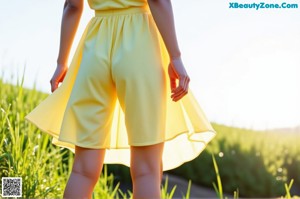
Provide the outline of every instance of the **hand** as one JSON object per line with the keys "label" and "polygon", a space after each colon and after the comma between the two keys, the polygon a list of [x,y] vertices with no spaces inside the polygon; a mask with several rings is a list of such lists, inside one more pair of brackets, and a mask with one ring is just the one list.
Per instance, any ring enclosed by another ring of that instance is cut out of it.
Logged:
{"label": "hand", "polygon": [[[171,96],[172,100],[176,102],[177,101],[181,99],[182,97],[188,93],[188,87],[190,80],[189,76],[188,76],[181,59],[179,56],[178,58],[172,59],[170,62],[168,69],[172,94]],[[176,82],[177,78],[179,80],[178,87],[176,83]]]}
{"label": "hand", "polygon": [[63,81],[66,74],[68,70],[68,69],[67,65],[63,64],[58,64],[54,73],[50,81],[51,87],[51,92],[53,92],[58,88],[58,84]]}

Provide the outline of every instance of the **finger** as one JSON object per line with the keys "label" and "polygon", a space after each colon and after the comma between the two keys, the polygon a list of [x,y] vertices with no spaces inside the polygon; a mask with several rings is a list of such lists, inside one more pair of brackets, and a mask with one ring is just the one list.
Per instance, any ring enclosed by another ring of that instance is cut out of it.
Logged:
{"label": "finger", "polygon": [[52,81],[51,88],[51,92],[53,92],[57,89],[58,85],[58,82],[56,81]]}
{"label": "finger", "polygon": [[172,68],[172,64],[170,64],[168,68],[169,75],[170,81],[170,85],[172,93],[176,87],[176,81],[178,78],[177,74],[175,72],[173,66]]}
{"label": "finger", "polygon": [[172,95],[172,97],[171,95],[172,99],[177,98],[182,95],[185,91],[186,90],[182,89]]}
{"label": "finger", "polygon": [[173,101],[178,101],[179,100],[187,94],[189,92],[186,90],[182,90],[182,91],[178,93],[172,97]]}
{"label": "finger", "polygon": [[189,77],[186,77],[185,79],[184,86],[184,90],[187,91],[188,91],[189,85],[190,80]]}
{"label": "finger", "polygon": [[176,102],[186,95],[187,93],[188,92],[184,91],[180,93],[177,94],[179,95],[173,96],[172,100]]}
{"label": "finger", "polygon": [[53,83],[52,85],[53,80],[51,78],[50,83],[51,87],[51,91],[52,91]]}
{"label": "finger", "polygon": [[62,74],[60,78],[59,77],[59,82],[62,82],[64,80],[65,74],[66,73]]}
{"label": "finger", "polygon": [[183,88],[184,86],[182,93],[181,91],[180,99],[185,96],[188,92],[188,83],[187,78],[184,82]]}
{"label": "finger", "polygon": [[178,86],[174,91],[174,93],[177,93],[182,91],[183,88],[184,90],[184,79],[183,78],[179,78],[179,82]]}
{"label": "finger", "polygon": [[62,82],[64,79],[67,73],[67,70],[65,70],[59,81],[60,82]]}
{"label": "finger", "polygon": [[180,87],[179,89],[179,87],[175,90],[177,91],[174,91],[171,97],[177,96],[178,95],[184,91],[184,89]]}
{"label": "finger", "polygon": [[183,89],[179,90],[177,93],[173,93],[173,95],[171,97],[175,98],[183,94],[187,93],[187,90]]}
{"label": "finger", "polygon": [[170,78],[170,84],[172,93],[176,88],[176,79],[174,78]]}
{"label": "finger", "polygon": [[187,91],[188,89],[189,82],[190,80],[188,76],[186,76],[181,82],[182,84],[181,85],[183,89],[183,90]]}
{"label": "finger", "polygon": [[180,95],[180,92],[181,94],[184,90],[184,88],[180,85],[173,91],[173,95],[170,97],[174,98],[176,96]]}
{"label": "finger", "polygon": [[188,88],[189,78],[187,77],[185,78],[180,80],[180,84],[176,90],[175,91],[173,95],[171,96],[174,101],[176,100],[176,101],[180,99],[185,95],[188,93]]}

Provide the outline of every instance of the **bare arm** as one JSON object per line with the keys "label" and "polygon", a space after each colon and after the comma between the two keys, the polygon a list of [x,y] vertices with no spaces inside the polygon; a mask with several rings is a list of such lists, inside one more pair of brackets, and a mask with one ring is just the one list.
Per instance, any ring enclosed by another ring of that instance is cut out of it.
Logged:
{"label": "bare arm", "polygon": [[[185,95],[188,93],[188,87],[190,79],[187,74],[181,59],[181,53],[178,44],[175,30],[174,19],[171,1],[169,0],[148,0],[148,2],[151,12],[156,24],[159,31],[164,41],[166,47],[168,51],[170,58],[170,63],[168,71],[169,72],[170,82],[172,93],[171,97],[173,101],[177,101],[181,99]],[[178,85],[176,83],[176,79],[180,79]]]}
{"label": "bare arm", "polygon": [[57,61],[57,66],[55,71],[50,81],[51,87],[51,91],[54,92],[57,88],[59,83],[62,82],[67,72],[68,67],[67,66],[71,47],[79,24],[83,9],[83,0],[66,0],[64,6],[62,19],[61,26],[60,45],[59,49],[59,53]]}
{"label": "bare arm", "polygon": [[73,41],[79,24],[83,9],[83,0],[66,0],[64,6],[63,14],[62,18],[61,27],[60,44],[59,53],[57,61],[58,64],[67,64],[68,58]]}
{"label": "bare arm", "polygon": [[152,15],[161,34],[168,51],[170,56],[170,58],[176,58],[180,56],[181,55],[178,44],[176,36],[175,29],[173,13],[171,2],[170,0],[148,0],[148,3],[151,10]]}

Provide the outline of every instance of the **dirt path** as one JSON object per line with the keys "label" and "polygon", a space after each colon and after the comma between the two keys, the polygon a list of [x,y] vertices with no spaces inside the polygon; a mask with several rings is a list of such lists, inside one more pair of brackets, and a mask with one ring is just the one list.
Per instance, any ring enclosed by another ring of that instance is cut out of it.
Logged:
{"label": "dirt path", "polygon": [[[170,192],[172,188],[176,185],[176,189],[174,194],[173,199],[181,198],[180,199],[184,198],[181,196],[185,196],[188,186],[188,181],[179,177],[168,174],[165,174],[163,178],[163,185],[164,183],[167,175],[168,177],[168,192]],[[190,195],[190,199],[205,198],[217,198],[216,192],[212,189],[207,188],[196,185],[192,183]],[[228,195],[224,195],[228,197],[228,198],[232,198],[232,196]]]}

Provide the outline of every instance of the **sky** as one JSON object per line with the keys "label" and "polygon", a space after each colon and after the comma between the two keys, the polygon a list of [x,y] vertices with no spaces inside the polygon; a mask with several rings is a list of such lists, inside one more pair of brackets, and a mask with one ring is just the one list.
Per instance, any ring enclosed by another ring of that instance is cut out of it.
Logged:
{"label": "sky", "polygon": [[[300,9],[233,9],[228,7],[231,1],[209,0],[172,0],[177,35],[179,44],[186,69],[191,79],[190,88],[210,121],[232,126],[256,129],[266,129],[292,127],[300,125]],[[2,76],[6,81],[16,82],[15,78],[23,73],[25,66],[25,87],[32,88],[35,82],[37,89],[50,93],[50,86],[49,81],[55,69],[59,46],[60,26],[64,0],[28,0],[24,1],[16,0],[1,0],[0,15],[0,68]],[[84,29],[93,14],[86,1],[85,8],[69,59],[69,64]],[[282,1],[269,1],[251,1],[251,3],[282,3]],[[300,0],[286,1],[300,6]],[[245,3],[250,1],[233,1],[239,3]]]}

